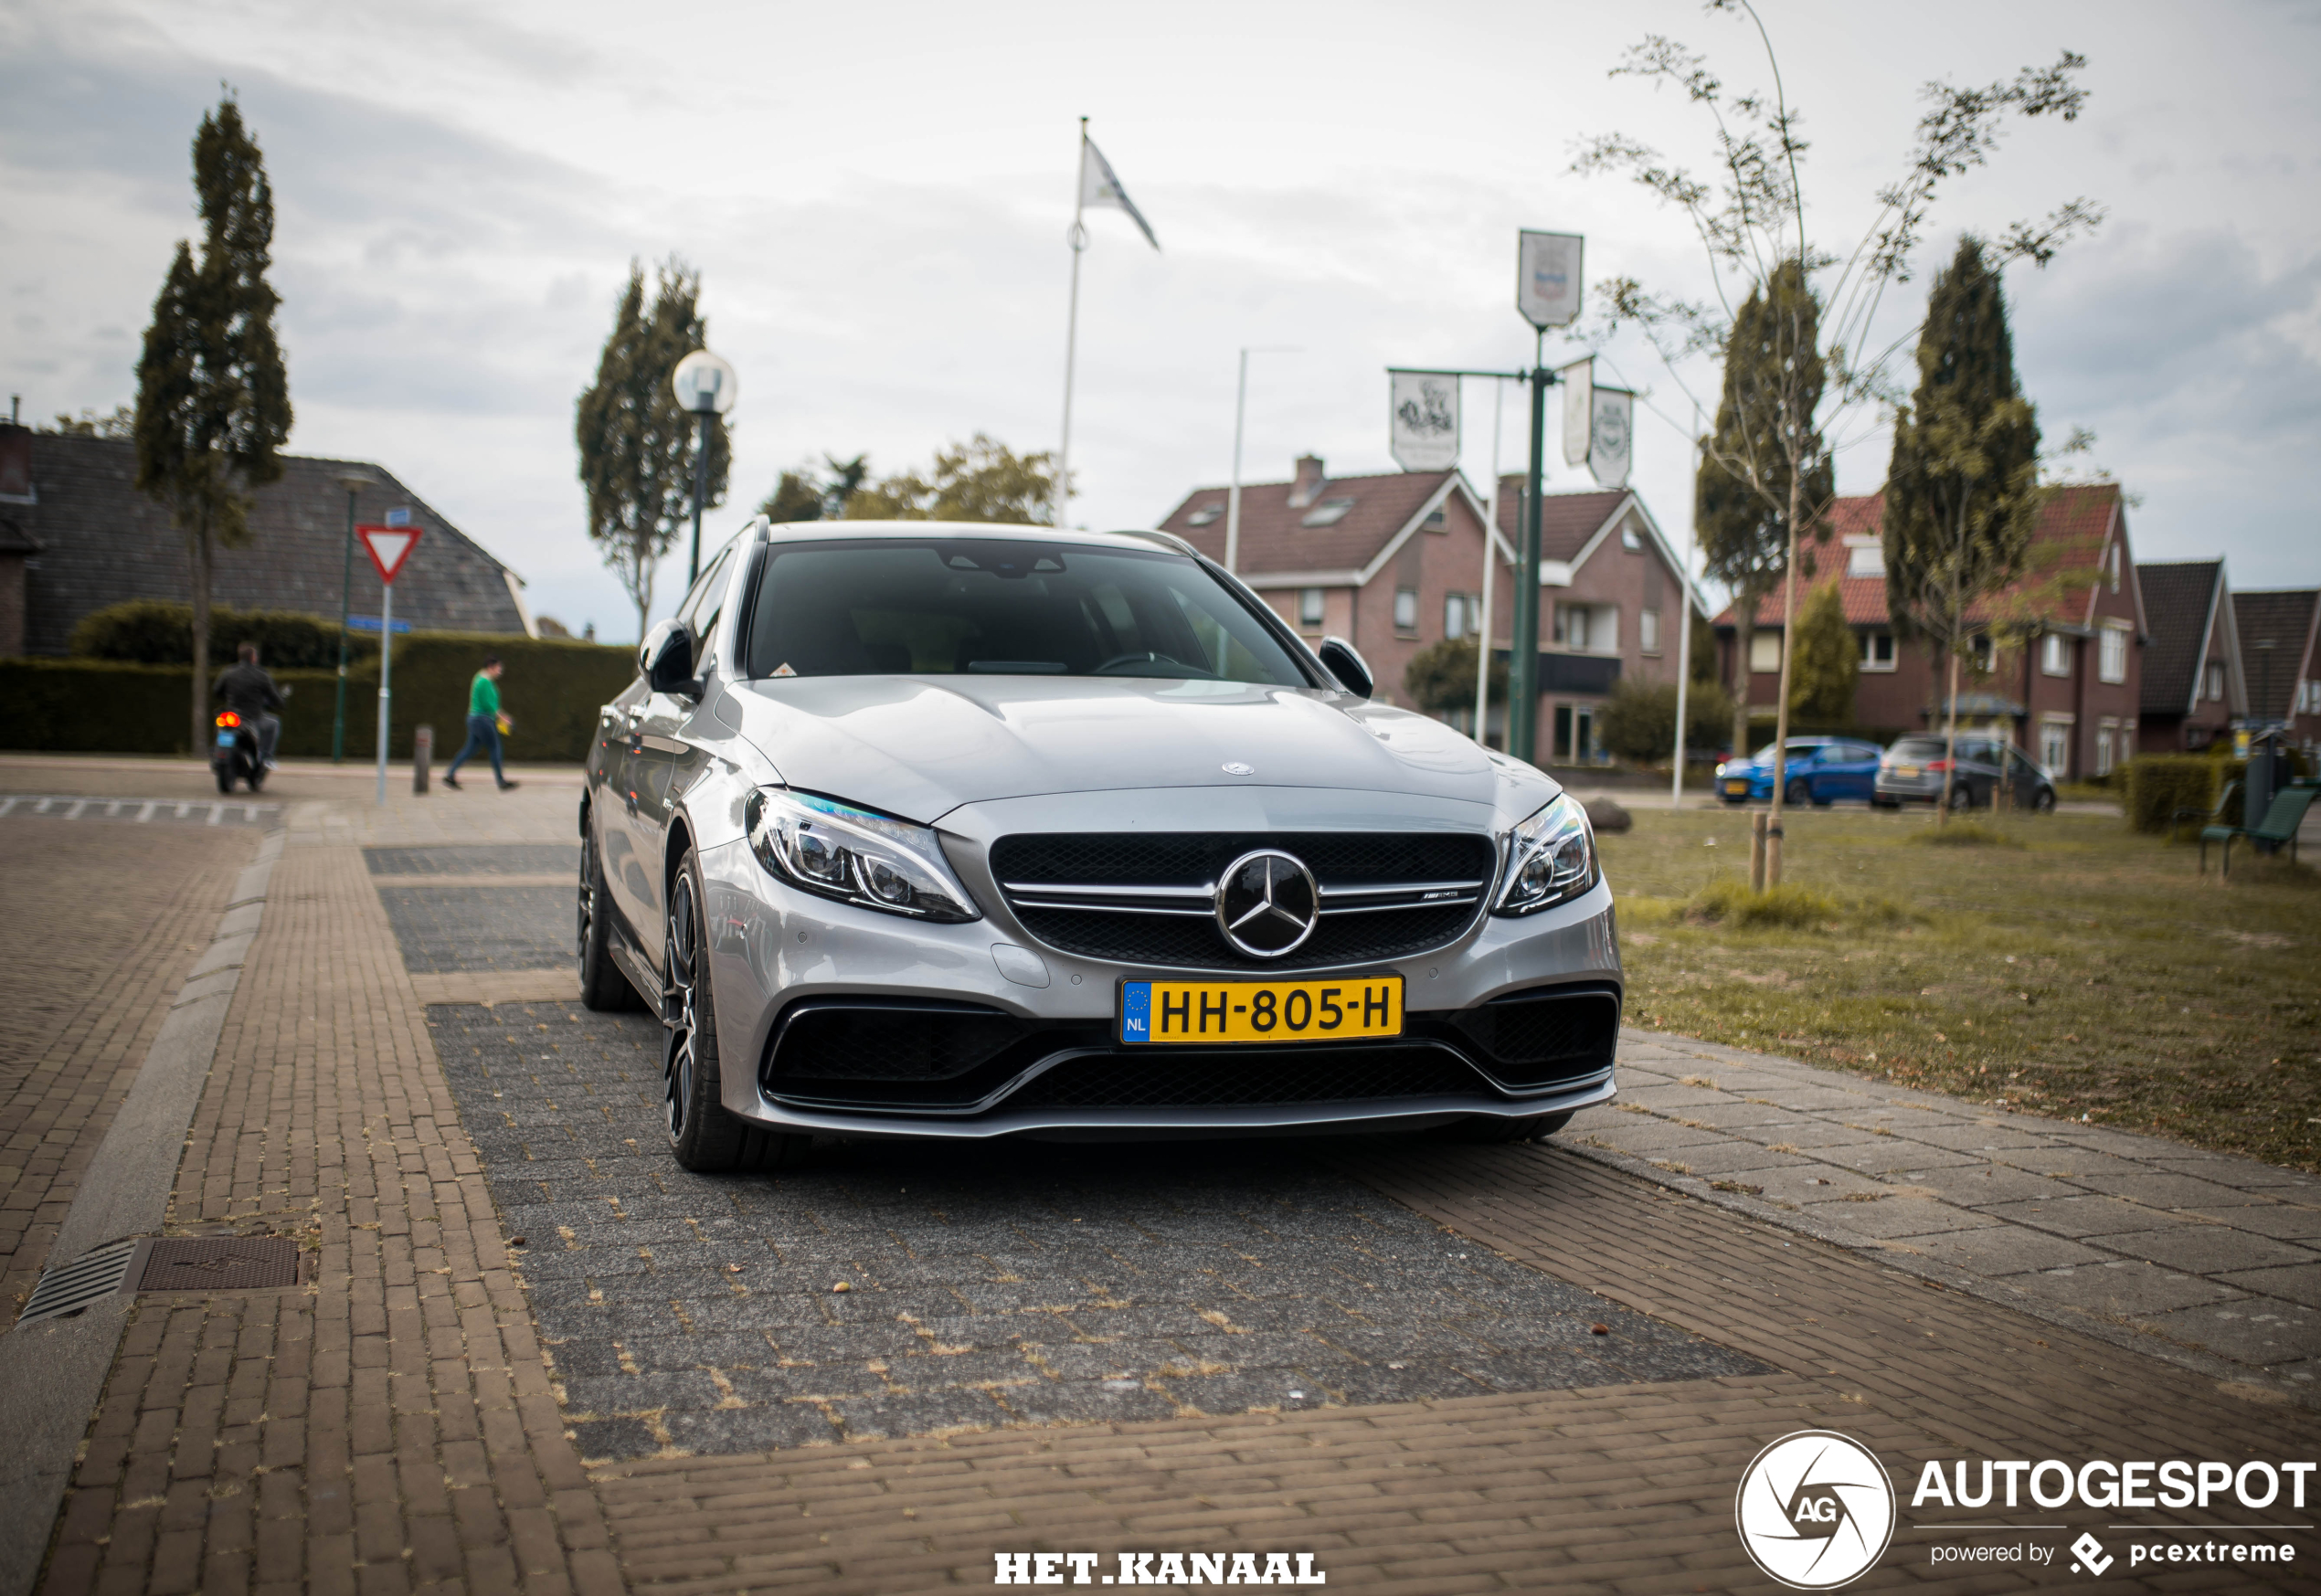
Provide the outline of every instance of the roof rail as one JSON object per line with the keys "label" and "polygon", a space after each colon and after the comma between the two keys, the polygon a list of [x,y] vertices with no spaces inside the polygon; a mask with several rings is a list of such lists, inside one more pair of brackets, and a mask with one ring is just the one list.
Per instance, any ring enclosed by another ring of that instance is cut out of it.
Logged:
{"label": "roof rail", "polygon": [[1129,528],[1117,530],[1115,534],[1150,540],[1171,551],[1197,558],[1201,557],[1199,550],[1181,536],[1164,531]]}

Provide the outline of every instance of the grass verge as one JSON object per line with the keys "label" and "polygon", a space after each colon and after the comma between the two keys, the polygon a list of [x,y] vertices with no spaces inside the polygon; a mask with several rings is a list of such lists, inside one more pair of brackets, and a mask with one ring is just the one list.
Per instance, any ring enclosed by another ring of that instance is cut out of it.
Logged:
{"label": "grass verge", "polygon": [[1637,811],[1634,831],[1601,840],[1619,905],[1631,1023],[1777,1052],[2017,1110],[2108,1124],[2321,1173],[2321,874],[2275,860],[2236,861],[2231,885],[2197,877],[2192,850],[2126,831],[2111,817],[2010,817],[1996,823],[2002,845],[1924,847],[1912,840],[1934,830],[1926,816],[1792,812],[1786,816],[1786,883],[1777,899],[1754,904],[1736,875],[1748,852],[1744,813]]}

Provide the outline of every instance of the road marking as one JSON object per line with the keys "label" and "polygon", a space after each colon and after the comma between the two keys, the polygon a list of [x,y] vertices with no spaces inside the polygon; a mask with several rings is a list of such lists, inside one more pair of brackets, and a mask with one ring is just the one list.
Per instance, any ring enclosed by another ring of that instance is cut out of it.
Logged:
{"label": "road marking", "polygon": [[283,805],[251,801],[143,799],[97,796],[16,794],[0,798],[0,818],[16,814],[67,819],[113,819],[137,824],[159,819],[196,820],[209,825],[235,824],[270,828],[280,823]]}

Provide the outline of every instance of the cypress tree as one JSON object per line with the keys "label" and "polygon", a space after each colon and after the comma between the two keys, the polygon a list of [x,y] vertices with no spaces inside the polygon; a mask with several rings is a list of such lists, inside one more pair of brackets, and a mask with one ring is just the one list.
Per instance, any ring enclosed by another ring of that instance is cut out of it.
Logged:
{"label": "cypress tree", "polygon": [[[1977,239],[1967,236],[1934,285],[1916,357],[1920,378],[1910,407],[1898,414],[1881,520],[1888,602],[1898,634],[1925,639],[1947,682],[1946,731],[1955,766],[1958,659],[1977,629],[1969,612],[2022,572],[2043,499],[2038,481],[2039,432],[2034,408],[2019,392],[2001,282]],[[1948,810],[1954,777],[1946,773],[1942,809]]]}
{"label": "cypress tree", "polygon": [[261,153],[229,97],[202,121],[191,150],[204,233],[200,258],[181,239],[154,306],[138,366],[138,396],[133,423],[137,487],[165,505],[188,543],[193,665],[190,749],[198,756],[207,751],[209,730],[208,642],[215,547],[247,544],[251,490],[281,478],[280,453],[293,422],[284,366],[272,322],[280,300],[267,280],[275,214]]}
{"label": "cypress tree", "polygon": [[1794,259],[1776,267],[1763,291],[1754,289],[1736,314],[1726,348],[1722,396],[1714,431],[1705,444],[1696,481],[1696,527],[1707,573],[1733,589],[1735,629],[1733,749],[1744,758],[1749,751],[1749,656],[1759,603],[1786,576],[1797,532],[1827,537],[1820,520],[1834,492],[1833,466],[1815,420],[1825,381],[1817,299]]}
{"label": "cypress tree", "polygon": [[[642,270],[633,262],[592,386],[579,396],[575,416],[579,476],[588,495],[588,534],[637,608],[641,639],[652,603],[657,566],[690,519],[698,419],[679,407],[669,379],[684,355],[706,345],[705,321],[699,312],[700,275],[673,259],[658,267],[655,298],[647,311]],[[705,502],[714,507],[726,497],[731,458],[726,422],[719,416],[709,426]]]}

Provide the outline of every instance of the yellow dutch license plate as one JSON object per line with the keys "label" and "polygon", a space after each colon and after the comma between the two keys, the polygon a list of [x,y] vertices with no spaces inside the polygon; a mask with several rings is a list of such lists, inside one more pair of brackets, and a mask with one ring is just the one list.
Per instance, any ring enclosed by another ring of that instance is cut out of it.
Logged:
{"label": "yellow dutch license plate", "polygon": [[1749,784],[1744,780],[1727,781],[1725,787],[1727,793],[1734,795],[1745,795],[1749,789]]}
{"label": "yellow dutch license plate", "polygon": [[1920,775],[1919,766],[1909,765],[1902,765],[1895,766],[1894,773],[1898,778],[1914,778]]}
{"label": "yellow dutch license plate", "polygon": [[1120,985],[1119,1037],[1124,1043],[1202,1044],[1362,1040],[1400,1036],[1404,1030],[1403,979],[1398,974],[1362,978],[1261,981],[1126,981]]}

